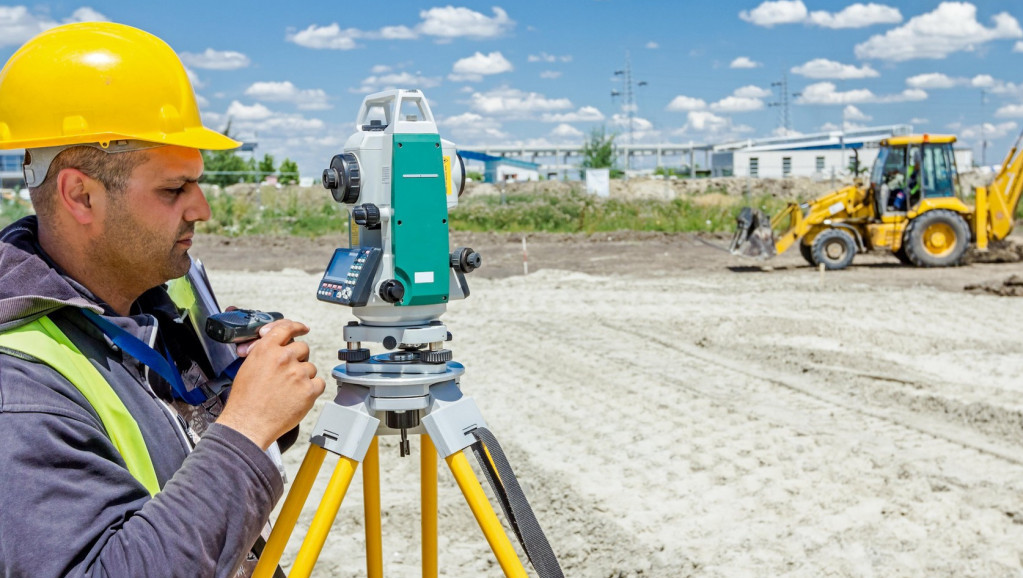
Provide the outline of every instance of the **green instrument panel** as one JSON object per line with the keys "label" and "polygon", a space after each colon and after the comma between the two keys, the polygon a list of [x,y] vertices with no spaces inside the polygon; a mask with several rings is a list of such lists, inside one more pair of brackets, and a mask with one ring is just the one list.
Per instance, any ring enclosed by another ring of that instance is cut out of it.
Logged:
{"label": "green instrument panel", "polygon": [[438,134],[394,134],[392,168],[392,205],[394,212],[392,222],[394,266],[396,278],[405,286],[405,296],[398,304],[405,306],[445,303],[449,295],[449,261],[446,187],[440,138]]}

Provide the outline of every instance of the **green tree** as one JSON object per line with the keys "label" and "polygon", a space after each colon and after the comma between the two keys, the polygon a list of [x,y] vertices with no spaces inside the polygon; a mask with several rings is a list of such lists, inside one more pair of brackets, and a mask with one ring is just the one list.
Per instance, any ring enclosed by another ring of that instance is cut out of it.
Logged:
{"label": "green tree", "polygon": [[262,181],[266,177],[272,175],[276,172],[274,156],[266,153],[263,158],[259,163],[257,168],[259,172],[258,181]]}
{"label": "green tree", "polygon": [[[201,151],[204,163],[204,174],[200,182],[214,184],[224,187],[246,180],[243,172],[249,170],[249,164],[232,150],[219,150],[215,151]],[[226,136],[233,138],[230,132],[231,126],[230,120],[222,133]]]}
{"label": "green tree", "polygon": [[299,180],[299,173],[297,164],[286,157],[281,163],[279,170],[279,183],[284,184],[297,184]]}
{"label": "green tree", "polygon": [[858,154],[854,154],[854,156],[849,158],[847,169],[854,177],[858,177],[867,172],[870,167],[864,165],[859,162]]}
{"label": "green tree", "polygon": [[600,129],[593,129],[588,139],[583,146],[582,154],[583,158],[582,167],[587,168],[609,168],[612,178],[621,176],[622,172],[616,168],[616,152],[614,144],[615,133],[607,134],[605,128],[601,127]]}

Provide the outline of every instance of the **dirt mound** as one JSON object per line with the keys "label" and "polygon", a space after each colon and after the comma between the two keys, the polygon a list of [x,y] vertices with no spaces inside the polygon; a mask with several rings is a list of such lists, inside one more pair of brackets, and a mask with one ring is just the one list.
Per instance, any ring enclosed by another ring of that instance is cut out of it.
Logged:
{"label": "dirt mound", "polygon": [[991,243],[986,251],[981,251],[971,247],[964,257],[963,264],[982,263],[1015,263],[1023,261],[1023,244],[1017,240],[1013,239],[1007,239],[1002,241],[998,241]]}
{"label": "dirt mound", "polygon": [[974,284],[965,286],[964,289],[969,292],[994,294],[1000,296],[1016,297],[1023,296],[1023,275],[1013,275],[1000,283],[994,283]]}

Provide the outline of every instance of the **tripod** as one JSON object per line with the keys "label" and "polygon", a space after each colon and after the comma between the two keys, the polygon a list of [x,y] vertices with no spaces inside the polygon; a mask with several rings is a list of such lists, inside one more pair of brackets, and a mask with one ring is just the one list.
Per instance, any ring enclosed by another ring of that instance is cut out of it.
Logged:
{"label": "tripod", "polygon": [[[495,439],[491,435],[475,402],[462,394],[458,384],[465,367],[451,360],[451,351],[440,348],[450,335],[438,320],[427,326],[407,327],[372,327],[353,322],[344,328],[348,348],[339,350],[339,359],[346,361],[331,372],[339,387],[335,399],[324,408],[311,435],[310,446],[255,569],[254,578],[272,577],[328,451],[340,456],[289,575],[301,578],[310,576],[359,464],[363,465],[367,574],[371,578],[383,577],[378,435],[400,435],[400,455],[409,454],[408,434],[421,435],[422,561],[424,578],[435,578],[438,574],[437,545],[437,455],[443,456],[506,577],[527,577],[526,571],[463,451],[472,447],[527,555],[541,576],[562,576],[560,568]],[[394,344],[427,344],[427,349],[405,346],[400,350],[371,357],[361,345],[363,340]],[[375,415],[383,411],[384,423]]]}

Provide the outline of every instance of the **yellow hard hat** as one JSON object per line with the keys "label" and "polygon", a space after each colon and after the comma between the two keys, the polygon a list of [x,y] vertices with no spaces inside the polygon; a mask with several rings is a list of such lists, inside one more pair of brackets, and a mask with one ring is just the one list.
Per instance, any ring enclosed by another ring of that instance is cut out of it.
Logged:
{"label": "yellow hard hat", "polygon": [[218,150],[237,148],[241,143],[203,126],[193,90],[183,65],[173,49],[154,35],[126,25],[104,22],[65,24],[41,33],[21,47],[8,61],[0,73],[0,149],[30,148],[95,143],[105,146],[111,141],[135,140],[200,149]]}

